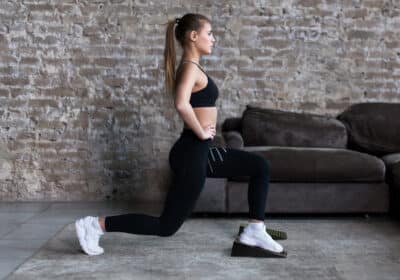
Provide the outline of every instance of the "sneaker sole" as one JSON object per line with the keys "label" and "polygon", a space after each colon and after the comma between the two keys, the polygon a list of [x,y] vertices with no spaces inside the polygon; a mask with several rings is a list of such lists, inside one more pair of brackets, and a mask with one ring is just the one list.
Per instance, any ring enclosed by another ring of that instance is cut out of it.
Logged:
{"label": "sneaker sole", "polygon": [[91,256],[98,255],[102,254],[104,252],[98,251],[93,251],[88,248],[85,240],[85,236],[86,232],[84,228],[81,223],[81,220],[77,220],[75,223],[75,227],[77,236],[80,244],[81,248],[86,254]]}

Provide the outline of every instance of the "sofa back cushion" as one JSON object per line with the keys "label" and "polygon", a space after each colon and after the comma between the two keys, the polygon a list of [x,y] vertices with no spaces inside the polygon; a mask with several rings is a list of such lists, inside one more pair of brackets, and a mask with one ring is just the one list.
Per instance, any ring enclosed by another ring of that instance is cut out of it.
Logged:
{"label": "sofa back cushion", "polygon": [[355,149],[377,155],[400,152],[400,103],[359,103],[351,106],[338,116],[338,119],[344,123],[348,131],[349,141],[349,147]]}
{"label": "sofa back cushion", "polygon": [[305,113],[297,113],[271,109],[261,108],[248,105],[243,114],[241,127],[244,144],[246,146],[270,146],[315,147],[342,148],[346,148],[347,142],[347,135],[345,126],[335,118]]}

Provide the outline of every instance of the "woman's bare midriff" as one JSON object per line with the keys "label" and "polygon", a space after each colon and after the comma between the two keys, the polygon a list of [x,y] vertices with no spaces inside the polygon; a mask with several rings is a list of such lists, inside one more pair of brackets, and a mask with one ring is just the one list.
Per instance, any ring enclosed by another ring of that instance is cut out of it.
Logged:
{"label": "woman's bare midriff", "polygon": [[[215,107],[197,107],[192,109],[194,110],[196,116],[199,121],[201,126],[204,128],[209,125],[212,124],[216,126],[217,120],[217,108]],[[190,129],[185,122],[184,127],[185,128],[186,128]]]}

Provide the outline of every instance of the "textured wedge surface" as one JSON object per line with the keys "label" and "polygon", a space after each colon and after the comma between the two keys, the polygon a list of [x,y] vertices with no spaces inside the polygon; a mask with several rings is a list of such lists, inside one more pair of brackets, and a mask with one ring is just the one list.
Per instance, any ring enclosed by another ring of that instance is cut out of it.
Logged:
{"label": "textured wedge surface", "polygon": [[237,240],[236,239],[233,243],[231,254],[232,257],[245,257],[266,258],[286,258],[287,256],[287,252],[285,251],[279,253],[264,249],[259,247],[246,245],[246,244],[241,243]]}

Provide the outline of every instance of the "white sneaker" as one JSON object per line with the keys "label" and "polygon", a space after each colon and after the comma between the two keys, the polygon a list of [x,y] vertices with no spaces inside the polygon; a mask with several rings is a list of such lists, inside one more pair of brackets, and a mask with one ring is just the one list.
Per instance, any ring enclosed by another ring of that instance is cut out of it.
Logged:
{"label": "white sneaker", "polygon": [[77,236],[81,247],[84,252],[89,255],[99,255],[104,253],[104,249],[99,246],[99,241],[100,237],[104,234],[98,224],[97,225],[94,223],[98,223],[98,218],[96,217],[87,216],[87,217],[79,219],[75,222],[75,227]]}
{"label": "white sneaker", "polygon": [[244,244],[251,246],[255,246],[260,247],[264,249],[279,253],[283,252],[283,248],[280,244],[273,240],[271,236],[266,232],[266,228],[265,224],[262,224],[262,226],[260,225],[256,227],[247,225],[239,237],[239,241]]}

